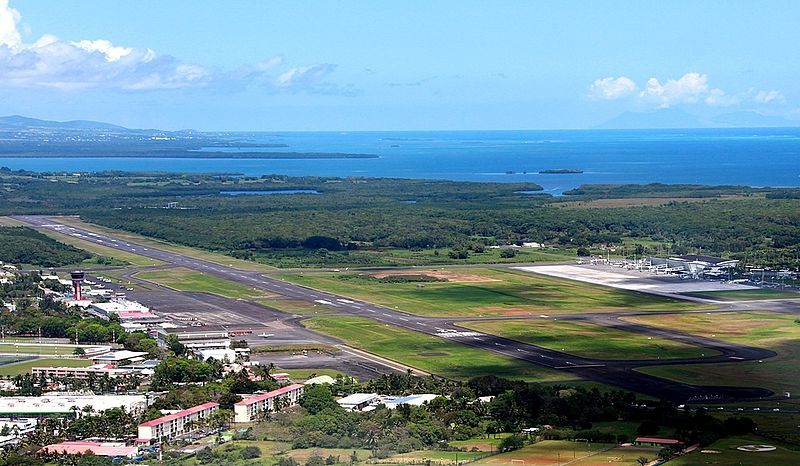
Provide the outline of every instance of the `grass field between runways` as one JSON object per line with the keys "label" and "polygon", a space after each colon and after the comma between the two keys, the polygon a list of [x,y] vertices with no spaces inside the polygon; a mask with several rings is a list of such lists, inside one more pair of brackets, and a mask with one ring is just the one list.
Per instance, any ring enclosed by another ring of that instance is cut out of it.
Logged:
{"label": "grass field between runways", "polygon": [[207,292],[229,298],[238,299],[258,300],[272,296],[267,292],[255,289],[239,283],[181,267],[174,268],[142,271],[135,274],[136,278],[156,283],[179,291],[192,292]]}
{"label": "grass field between runways", "polygon": [[[695,303],[594,285],[575,281],[504,270],[473,268],[446,269],[446,273],[456,274],[454,281],[385,283],[375,279],[375,274],[346,272],[338,273],[326,273],[282,274],[281,278],[295,283],[421,315],[438,316],[526,315],[598,312],[632,309],[641,310],[701,309]],[[441,270],[415,269],[415,275],[442,274]]]}
{"label": "grass field between runways", "polygon": [[331,316],[311,318],[302,322],[308,328],[340,339],[350,346],[411,366],[423,371],[450,378],[463,380],[482,375],[492,375],[517,380],[542,381],[575,380],[573,375],[541,367],[522,361],[498,355],[443,339],[385,324],[367,318]]}
{"label": "grass field between runways", "polygon": [[637,370],[648,374],[688,383],[704,385],[747,386],[755,386],[769,389],[780,395],[787,391],[793,394],[800,392],[800,324],[795,322],[796,316],[763,312],[740,312],[732,313],[692,314],[665,316],[640,316],[625,319],[635,322],[672,329],[727,341],[770,349],[777,352],[778,356],[761,361],[749,361],[714,364],[669,366],[642,368]]}
{"label": "grass field between runways", "polygon": [[603,359],[663,359],[690,358],[719,355],[716,351],[692,346],[684,343],[587,323],[549,320],[499,320],[472,322],[461,322],[459,325],[470,329],[584,357]]}
{"label": "grass field between runways", "polygon": [[[713,450],[719,453],[702,453],[699,449],[685,456],[678,458],[669,462],[669,466],[703,466],[707,465],[724,466],[787,466],[800,464],[800,452],[791,450],[768,439],[754,436],[729,438],[718,441],[703,450]],[[749,445],[759,445],[768,444],[776,447],[775,451],[761,452],[750,452],[737,450],[738,446]]]}

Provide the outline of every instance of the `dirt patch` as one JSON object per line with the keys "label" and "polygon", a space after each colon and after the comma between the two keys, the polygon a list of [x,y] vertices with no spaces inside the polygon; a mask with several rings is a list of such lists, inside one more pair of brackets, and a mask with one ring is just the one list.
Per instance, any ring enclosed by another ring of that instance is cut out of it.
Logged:
{"label": "dirt patch", "polygon": [[446,270],[404,270],[402,271],[388,271],[371,274],[372,277],[380,279],[392,276],[426,276],[454,283],[470,283],[493,282],[498,282],[502,280],[478,275],[457,272]]}
{"label": "dirt patch", "polygon": [[440,352],[422,352],[424,353],[419,353],[419,356],[430,357],[442,357],[449,356],[449,354],[448,353]]}

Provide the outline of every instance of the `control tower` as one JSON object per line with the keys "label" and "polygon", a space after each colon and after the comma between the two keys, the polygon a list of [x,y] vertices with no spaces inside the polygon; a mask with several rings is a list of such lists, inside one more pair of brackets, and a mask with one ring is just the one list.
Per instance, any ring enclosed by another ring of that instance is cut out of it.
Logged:
{"label": "control tower", "polygon": [[82,300],[82,283],[85,275],[83,271],[74,271],[70,273],[74,291],[73,298],[74,296],[74,300]]}

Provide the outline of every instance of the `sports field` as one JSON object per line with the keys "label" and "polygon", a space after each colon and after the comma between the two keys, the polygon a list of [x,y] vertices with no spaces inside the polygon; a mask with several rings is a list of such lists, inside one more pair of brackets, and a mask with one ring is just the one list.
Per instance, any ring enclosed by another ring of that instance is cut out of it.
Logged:
{"label": "sports field", "polygon": [[[716,442],[703,450],[714,450],[720,453],[701,453],[700,449],[685,456],[676,459],[669,462],[669,466],[703,466],[707,465],[726,466],[783,466],[800,464],[800,451],[792,450],[765,438],[753,436],[728,438]],[[769,444],[777,447],[776,451],[764,452],[748,452],[736,450],[739,446],[752,444]]]}
{"label": "sports field", "polygon": [[135,274],[135,277],[141,279],[157,283],[179,291],[194,292],[207,292],[229,298],[236,298],[257,300],[271,296],[263,291],[254,289],[236,282],[220,278],[200,272],[180,267],[175,268],[142,271]]}
{"label": "sports field", "polygon": [[476,459],[488,455],[484,452],[454,451],[424,450],[420,450],[407,453],[399,454],[390,456],[386,461],[398,464],[425,464],[429,460],[432,464],[443,465],[451,465],[461,464],[465,462],[471,462]]}
{"label": "sports field", "polygon": [[[43,355],[72,355],[77,345],[62,345],[38,344],[34,342],[14,343],[7,342],[5,343],[0,343],[0,353],[13,355],[18,354]],[[79,346],[88,352],[92,352],[96,347],[81,345]]]}
{"label": "sports field", "polygon": [[796,323],[794,316],[764,312],[742,312],[734,313],[690,314],[666,316],[641,316],[627,319],[635,322],[662,327],[738,343],[771,349],[777,352],[779,356],[761,361],[714,364],[666,366],[636,369],[646,373],[674,380],[703,385],[754,386],[766,388],[780,394],[786,391],[794,393],[800,391],[800,366],[797,362],[800,358],[800,324]]}
{"label": "sports field", "polygon": [[[531,315],[567,313],[598,312],[630,309],[647,310],[684,309],[698,309],[697,305],[684,301],[611,288],[569,280],[506,270],[478,268],[446,269],[454,278],[446,281],[408,282],[385,282],[375,278],[375,274],[329,273],[282,274],[280,278],[303,285],[383,305],[419,315],[440,316]],[[431,274],[441,275],[442,271],[431,269],[413,269],[416,276]]]}
{"label": "sports field", "polygon": [[687,358],[718,355],[716,351],[696,347],[679,342],[582,322],[546,319],[536,320],[497,320],[459,323],[459,325],[481,332],[496,335],[539,346],[580,356],[601,359],[664,359]]}
{"label": "sports field", "polygon": [[545,440],[515,451],[501,454],[480,460],[471,464],[482,465],[494,465],[549,466],[563,464],[586,466],[596,466],[612,464],[621,465],[637,465],[636,458],[643,455],[641,451],[613,449],[614,445],[604,444],[592,444],[562,440]]}
{"label": "sports field", "polygon": [[68,359],[64,358],[52,359],[41,358],[43,359],[31,359],[24,361],[0,366],[0,376],[12,376],[20,374],[24,374],[30,372],[32,367],[86,367],[91,365],[91,361],[84,359]]}
{"label": "sports field", "polygon": [[145,246],[163,250],[206,261],[215,263],[221,265],[235,267],[242,270],[255,271],[265,271],[274,270],[274,268],[269,266],[250,261],[241,260],[222,254],[170,243],[124,231],[111,229],[85,222],[75,217],[53,217],[59,222],[68,225],[84,229],[92,232],[126,240]]}
{"label": "sports field", "polygon": [[505,378],[534,381],[548,381],[569,380],[573,377],[569,374],[536,366],[525,362],[497,355],[435,337],[403,329],[365,318],[355,317],[327,316],[313,318],[303,321],[304,325],[311,329],[343,340],[346,344],[436,375],[463,380],[478,376],[491,374]]}

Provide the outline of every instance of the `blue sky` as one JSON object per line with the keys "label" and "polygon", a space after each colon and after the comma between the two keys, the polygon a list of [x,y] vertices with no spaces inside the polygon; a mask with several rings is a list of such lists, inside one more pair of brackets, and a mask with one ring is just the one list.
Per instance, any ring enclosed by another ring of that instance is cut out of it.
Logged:
{"label": "blue sky", "polygon": [[96,119],[133,127],[190,128],[205,130],[350,130],[590,128],[624,111],[652,111],[661,108],[680,108],[702,117],[747,110],[800,122],[800,56],[796,48],[800,40],[800,1],[686,1],[554,1],[550,2],[420,1],[188,1],[0,0],[0,114],[19,114],[50,119]]}

